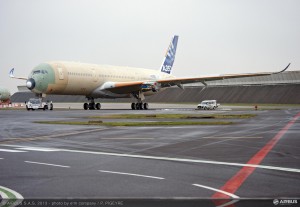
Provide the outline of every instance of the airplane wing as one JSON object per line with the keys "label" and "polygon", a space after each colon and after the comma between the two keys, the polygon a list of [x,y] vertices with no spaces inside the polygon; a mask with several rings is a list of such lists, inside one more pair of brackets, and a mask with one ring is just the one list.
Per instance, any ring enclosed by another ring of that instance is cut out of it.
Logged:
{"label": "airplane wing", "polygon": [[121,94],[130,93],[141,90],[142,86],[144,82],[142,81],[134,81],[132,82],[109,82],[105,83],[103,88],[102,89],[110,91],[117,94]]}
{"label": "airplane wing", "polygon": [[9,73],[9,77],[11,78],[18,79],[26,80],[29,78],[21,77],[15,77],[14,74],[14,68],[12,68]]}
{"label": "airplane wing", "polygon": [[246,77],[267,76],[269,75],[281,73],[285,71],[290,66],[290,62],[284,69],[278,72],[267,72],[259,73],[237,74],[230,74],[214,76],[207,76],[192,78],[177,78],[165,79],[153,81],[145,81],[123,82],[117,82],[111,83],[102,89],[108,90],[114,93],[120,94],[125,93],[129,93],[141,90],[144,91],[155,90],[160,88],[169,87],[176,85],[180,87],[182,83],[183,84],[199,82],[204,83],[202,84],[207,85],[206,82],[217,80],[229,79]]}
{"label": "airplane wing", "polygon": [[[261,76],[270,75],[274,73],[256,73],[254,74],[232,74],[213,76],[200,77],[192,78],[175,78],[159,80],[157,82],[160,88],[161,87],[168,87],[176,85],[181,88],[183,88],[182,84],[201,82],[206,86],[206,82],[210,81],[226,79],[234,78],[247,77]],[[162,66],[160,71],[163,73],[171,74],[171,70],[174,62],[176,51],[178,39],[178,35],[174,35],[171,41],[170,45],[168,49]],[[288,66],[281,71],[277,72],[278,73],[284,72],[289,66],[290,64],[289,62]]]}
{"label": "airplane wing", "polygon": [[278,72],[266,72],[258,73],[238,74],[228,74],[212,76],[207,76],[192,78],[178,78],[159,80],[158,82],[162,84],[162,87],[174,86],[175,85],[191,83],[200,82],[206,85],[206,82],[218,80],[230,79],[237,78],[248,77],[267,76],[269,75],[281,73],[285,71],[290,66],[290,62],[284,69]]}

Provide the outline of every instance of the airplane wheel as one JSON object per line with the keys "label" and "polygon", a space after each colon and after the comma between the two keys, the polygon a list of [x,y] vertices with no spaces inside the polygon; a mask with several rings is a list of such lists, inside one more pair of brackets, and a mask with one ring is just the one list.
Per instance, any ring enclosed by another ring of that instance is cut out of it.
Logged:
{"label": "airplane wheel", "polygon": [[89,103],[89,110],[94,110],[95,108],[95,103]]}
{"label": "airplane wheel", "polygon": [[83,106],[84,110],[87,110],[88,108],[88,104],[86,103],[85,102]]}
{"label": "airplane wheel", "polygon": [[131,109],[134,110],[136,109],[136,104],[135,103],[131,103]]}
{"label": "airplane wheel", "polygon": [[101,109],[101,104],[99,103],[96,104],[96,109],[99,110]]}
{"label": "airplane wheel", "polygon": [[139,103],[139,109],[142,110],[143,110],[143,103]]}
{"label": "airplane wheel", "polygon": [[134,105],[136,106],[136,110],[140,110],[140,105],[141,104],[137,103]]}
{"label": "airplane wheel", "polygon": [[149,107],[148,103],[144,103],[144,109],[147,110],[149,109]]}

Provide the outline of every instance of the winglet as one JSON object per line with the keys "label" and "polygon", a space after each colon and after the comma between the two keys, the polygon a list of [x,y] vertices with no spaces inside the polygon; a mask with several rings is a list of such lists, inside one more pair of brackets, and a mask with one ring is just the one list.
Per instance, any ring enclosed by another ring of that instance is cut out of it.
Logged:
{"label": "winglet", "polygon": [[24,80],[27,80],[27,78],[23,77],[15,77],[14,74],[14,68],[12,68],[9,73],[9,77],[12,78]]}
{"label": "winglet", "polygon": [[174,35],[169,46],[167,51],[162,65],[160,69],[161,72],[169,74],[171,73],[171,70],[175,59],[176,49],[177,48],[178,36],[176,35]]}
{"label": "winglet", "polygon": [[13,75],[14,71],[14,68],[12,68],[9,73],[9,77],[11,78],[15,78],[14,73]]}
{"label": "winglet", "polygon": [[283,72],[287,70],[291,63],[289,63],[284,69],[278,72],[272,73],[274,74],[278,74]]}

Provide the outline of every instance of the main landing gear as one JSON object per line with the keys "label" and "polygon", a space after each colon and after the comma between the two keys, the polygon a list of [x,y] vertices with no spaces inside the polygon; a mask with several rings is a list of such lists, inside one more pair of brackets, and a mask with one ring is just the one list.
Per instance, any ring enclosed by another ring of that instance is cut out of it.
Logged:
{"label": "main landing gear", "polygon": [[96,110],[94,109],[100,110],[101,108],[101,104],[99,103],[95,103],[94,98],[89,98],[87,99],[91,102],[87,103],[83,103],[85,104],[83,106],[84,110],[89,110],[87,109],[92,110]]}
{"label": "main landing gear", "polygon": [[137,103],[131,103],[131,109],[134,110],[148,110],[149,108],[149,107],[148,103],[144,103],[143,100],[145,100],[144,94],[141,92],[137,92],[139,93],[132,93],[133,96],[137,99]]}
{"label": "main landing gear", "polygon": [[148,103],[145,103],[142,102],[138,103],[131,103],[131,109],[134,110],[144,110],[142,109],[147,110],[149,109],[149,107]]}

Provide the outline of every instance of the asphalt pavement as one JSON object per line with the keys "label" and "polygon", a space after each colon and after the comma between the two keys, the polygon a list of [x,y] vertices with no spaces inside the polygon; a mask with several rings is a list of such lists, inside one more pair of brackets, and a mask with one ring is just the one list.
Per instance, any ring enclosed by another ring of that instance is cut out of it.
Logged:
{"label": "asphalt pavement", "polygon": [[[8,189],[16,197],[27,199],[64,199],[68,198],[85,199],[119,199],[120,203],[124,199],[168,199],[172,200],[177,199],[185,201],[190,200],[219,198],[230,199],[270,199],[266,205],[274,206],[273,199],[287,198],[293,201],[300,198],[300,109],[262,110],[257,111],[241,109],[230,110],[230,107],[214,111],[197,111],[192,107],[176,106],[149,110],[135,111],[123,109],[111,109],[96,111],[90,111],[66,109],[47,111],[1,110],[0,138],[0,196],[4,199]],[[163,113],[204,114],[220,113],[225,114],[256,114],[254,118],[242,119],[234,119],[232,125],[184,126],[123,127],[61,125],[52,125],[32,123],[36,121],[72,120],[85,119],[89,116],[107,114],[126,114],[128,113],[154,114]],[[208,201],[207,205],[220,206],[214,202]],[[300,199],[297,204],[293,203],[294,207],[299,205]],[[239,202],[231,205],[240,206]],[[221,204],[226,207],[226,201]]]}

